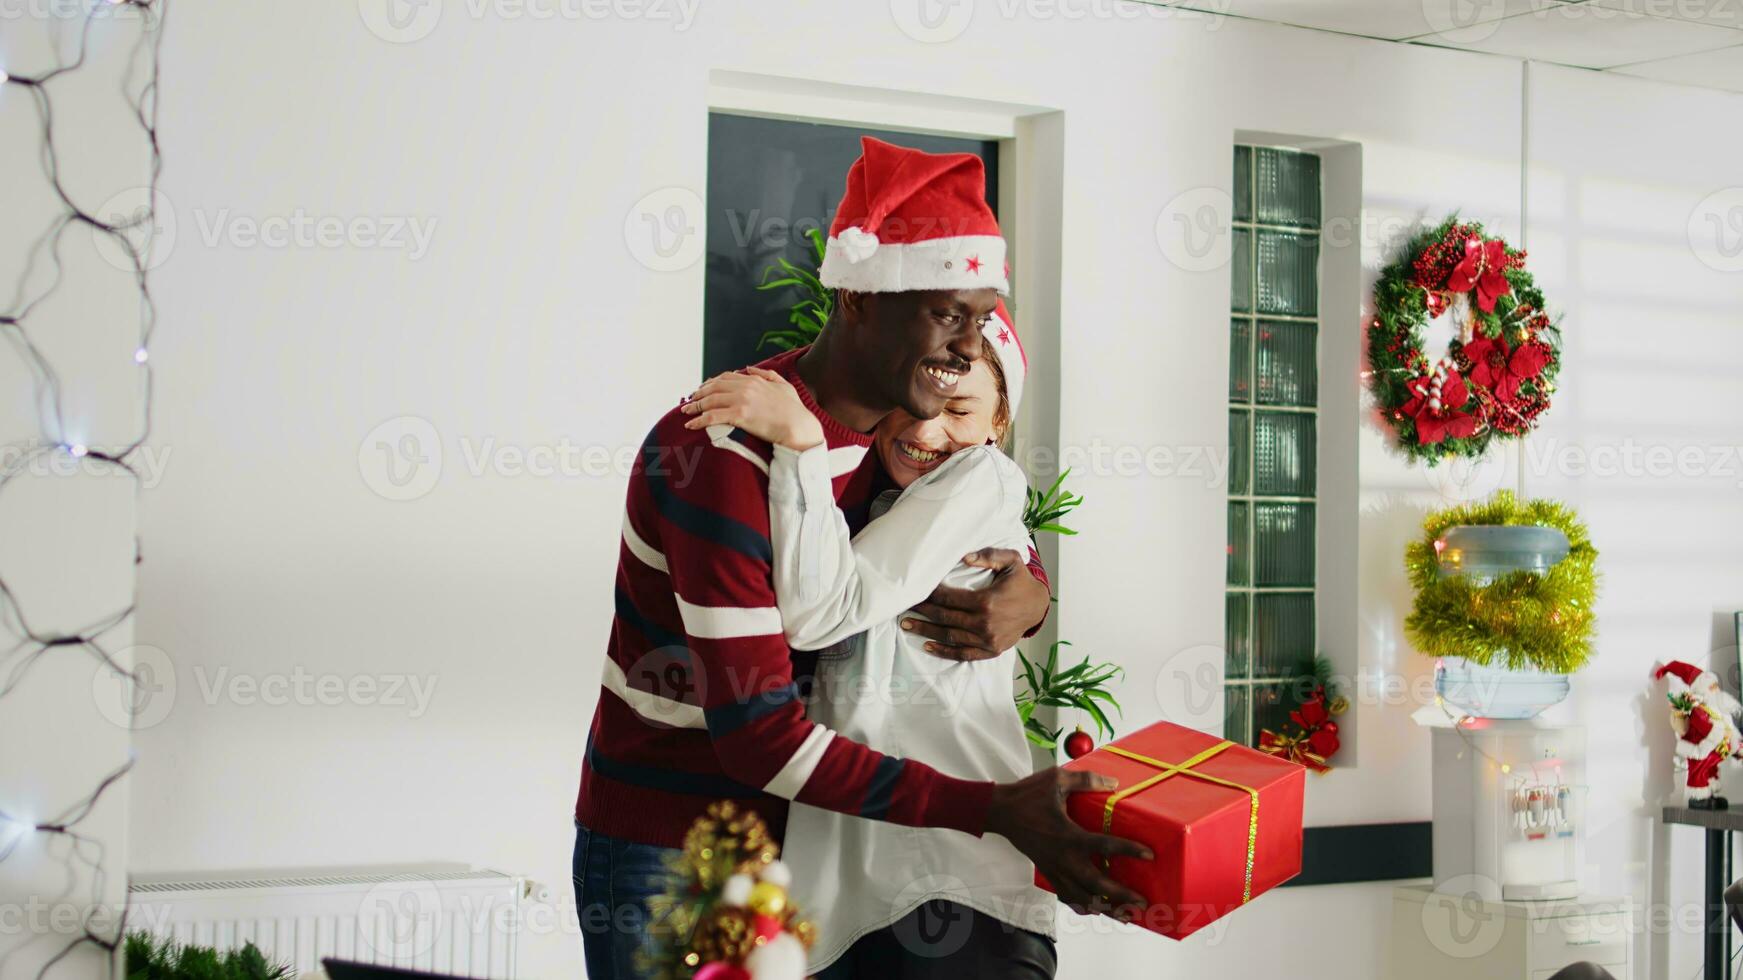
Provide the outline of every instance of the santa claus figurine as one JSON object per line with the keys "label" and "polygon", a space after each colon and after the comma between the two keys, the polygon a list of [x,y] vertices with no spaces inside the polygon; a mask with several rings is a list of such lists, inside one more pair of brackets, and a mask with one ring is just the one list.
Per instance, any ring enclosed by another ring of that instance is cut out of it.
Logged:
{"label": "santa claus figurine", "polygon": [[1729,758],[1743,758],[1743,738],[1736,727],[1735,717],[1743,706],[1722,689],[1719,679],[1715,674],[1681,661],[1673,661],[1656,669],[1653,677],[1669,680],[1668,696],[1671,707],[1671,724],[1678,737],[1676,755],[1687,762],[1685,798],[1690,806],[1701,808],[1726,808],[1726,799],[1717,796],[1720,763]]}

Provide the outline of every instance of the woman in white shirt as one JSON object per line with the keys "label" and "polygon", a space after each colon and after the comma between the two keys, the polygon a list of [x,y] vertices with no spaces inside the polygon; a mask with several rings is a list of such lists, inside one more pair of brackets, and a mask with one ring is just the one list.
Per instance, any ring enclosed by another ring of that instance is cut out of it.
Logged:
{"label": "woman in white shirt", "polygon": [[[985,587],[993,572],[963,563],[965,554],[990,546],[1027,551],[1031,539],[1022,520],[1027,483],[1019,467],[999,449],[1014,411],[1009,352],[1002,362],[995,338],[1015,339],[988,327],[983,355],[956,382],[956,392],[939,418],[919,421],[898,410],[875,429],[873,448],[896,487],[873,501],[871,522],[855,537],[835,502],[821,427],[781,376],[756,369],[711,380],[695,393],[699,414],[691,426],[730,423],[774,444],[769,490],[776,593],[789,643],[798,650],[822,650],[808,716],[845,736],[895,756],[917,759],[956,777],[1008,783],[1032,772],[1028,746],[1013,700],[1014,671],[1009,656],[963,663],[926,652],[925,640],[900,626],[940,582],[963,588]],[[898,826],[793,804],[783,854],[794,873],[793,893],[820,929],[811,965],[821,980],[843,977],[1052,977],[1055,896],[1033,885],[1033,865],[1002,837]]]}

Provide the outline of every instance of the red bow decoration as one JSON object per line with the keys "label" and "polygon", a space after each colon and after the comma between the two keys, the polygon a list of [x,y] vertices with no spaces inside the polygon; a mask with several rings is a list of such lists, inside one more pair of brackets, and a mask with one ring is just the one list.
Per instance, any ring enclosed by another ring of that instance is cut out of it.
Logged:
{"label": "red bow decoration", "polygon": [[1413,379],[1406,385],[1412,396],[1400,410],[1414,420],[1418,441],[1424,445],[1436,444],[1447,438],[1467,438],[1475,433],[1480,420],[1477,415],[1458,411],[1469,402],[1469,392],[1465,381],[1456,370],[1447,372],[1441,385],[1438,408],[1432,407],[1433,394],[1431,378],[1425,376]]}
{"label": "red bow decoration", "polygon": [[1463,346],[1463,355],[1471,361],[1470,379],[1493,392],[1500,401],[1510,403],[1516,401],[1519,387],[1523,382],[1537,378],[1548,364],[1550,359],[1549,349],[1543,344],[1529,339],[1514,347],[1509,347],[1504,335],[1491,338],[1480,336]]}
{"label": "red bow decoration", "polygon": [[1301,731],[1280,733],[1265,729],[1260,734],[1260,750],[1294,762],[1320,774],[1331,770],[1328,760],[1341,747],[1334,715],[1343,711],[1343,701],[1327,704],[1324,687],[1318,689],[1289,714],[1291,720]]}
{"label": "red bow decoration", "polygon": [[1331,768],[1322,754],[1313,751],[1306,736],[1296,735],[1280,735],[1266,728],[1261,734],[1259,747],[1261,751],[1275,755],[1319,773],[1327,772]]}
{"label": "red bow decoration", "polygon": [[1509,293],[1511,288],[1504,274],[1509,264],[1505,243],[1499,239],[1486,241],[1474,236],[1466,240],[1464,258],[1454,269],[1447,280],[1446,289],[1456,292],[1466,292],[1475,287],[1477,294],[1477,304],[1483,312],[1492,313],[1498,298]]}

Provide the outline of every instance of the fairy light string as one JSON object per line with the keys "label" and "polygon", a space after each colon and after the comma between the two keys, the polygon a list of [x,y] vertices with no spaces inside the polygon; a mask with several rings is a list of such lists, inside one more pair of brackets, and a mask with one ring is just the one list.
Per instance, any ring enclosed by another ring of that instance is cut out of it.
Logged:
{"label": "fairy light string", "polygon": [[[15,289],[0,311],[0,331],[31,374],[38,433],[5,445],[5,463],[0,465],[0,498],[20,478],[72,464],[73,472],[129,479],[136,511],[143,484],[135,460],[151,433],[152,371],[149,354],[157,313],[149,279],[162,163],[158,132],[159,65],[167,0],[92,0],[80,11],[72,56],[37,74],[15,73],[0,64],[0,98],[28,96],[36,114],[40,165],[57,212],[29,246]],[[67,234],[87,228],[94,240],[108,243],[137,293],[136,345],[123,354],[138,372],[137,428],[119,445],[91,446],[70,436],[60,371],[36,339],[78,327],[44,315],[45,301],[62,291],[90,286],[67,280],[61,252]],[[91,68],[91,35],[97,22],[128,25],[136,34],[127,53],[119,91],[146,150],[146,203],[128,216],[105,218],[77,198],[63,179],[56,109],[57,81]],[[89,896],[77,928],[35,973],[42,980],[84,946],[106,953],[112,976],[129,915],[124,896],[113,920],[104,915],[103,898],[109,873],[105,843],[82,828],[106,796],[127,777],[135,762],[129,759],[107,771],[91,790],[48,818],[37,819],[0,808],[0,863],[10,859],[32,838],[66,842],[66,887],[53,901],[71,899],[81,880],[89,879]],[[46,657],[83,653],[131,687],[140,679],[124,666],[106,638],[133,620],[139,585],[134,574],[126,603],[68,633],[43,629],[22,602],[14,584],[0,575],[0,619],[16,640],[0,657],[0,709],[12,698],[28,696],[33,667]],[[20,773],[11,773],[0,785],[0,800],[14,799]],[[34,936],[0,955],[0,965],[42,937]],[[133,565],[140,563],[138,531],[133,532]],[[50,30],[58,54],[66,51],[62,36]]]}

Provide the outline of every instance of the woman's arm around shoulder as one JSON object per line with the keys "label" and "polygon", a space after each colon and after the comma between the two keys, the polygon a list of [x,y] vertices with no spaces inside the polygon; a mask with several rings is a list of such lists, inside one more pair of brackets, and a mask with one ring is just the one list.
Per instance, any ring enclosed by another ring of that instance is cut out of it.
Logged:
{"label": "woman's arm around shoulder", "polygon": [[1013,519],[1020,520],[1026,484],[1014,462],[990,445],[961,450],[905,489],[892,508],[853,537],[832,498],[826,514],[814,505],[818,462],[805,466],[804,454],[786,454],[801,482],[813,486],[793,494],[780,452],[771,468],[771,537],[775,552],[776,596],[790,644],[800,649],[820,649],[895,616],[924,599],[968,553],[1001,539]]}

